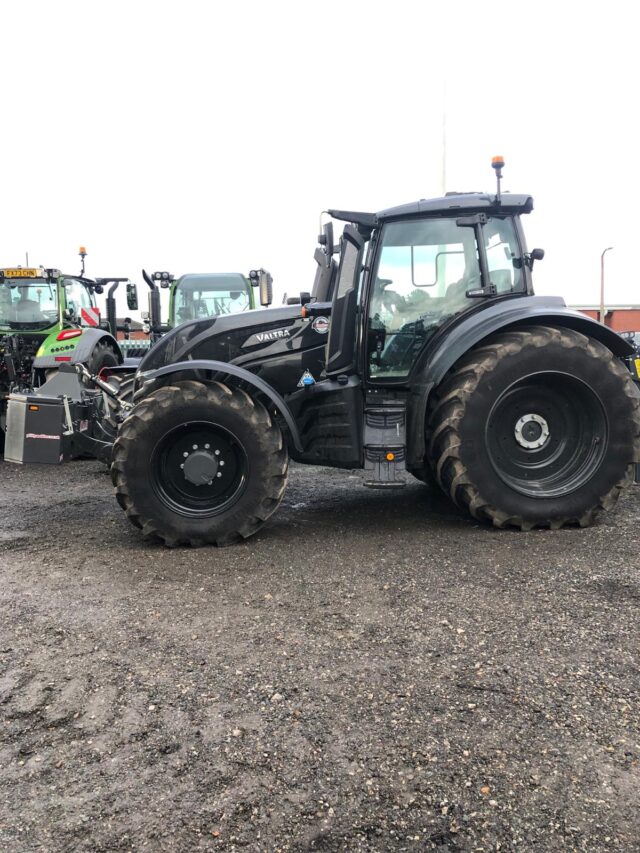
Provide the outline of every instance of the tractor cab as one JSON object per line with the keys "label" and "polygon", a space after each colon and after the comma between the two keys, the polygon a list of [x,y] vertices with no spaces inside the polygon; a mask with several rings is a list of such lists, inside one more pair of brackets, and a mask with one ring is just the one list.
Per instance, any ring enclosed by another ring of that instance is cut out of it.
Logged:
{"label": "tractor cab", "polygon": [[[418,358],[441,331],[455,323],[465,314],[483,309],[494,300],[533,295],[530,270],[534,257],[542,257],[542,250],[528,255],[519,217],[533,208],[530,196],[510,196],[498,204],[492,196],[477,194],[454,194],[373,214],[330,210],[334,218],[347,221],[342,237],[337,286],[332,296],[331,325],[327,362],[328,375],[359,369],[370,382],[406,382]],[[358,335],[353,334],[357,315],[365,324]]]}
{"label": "tractor cab", "polygon": [[0,269],[0,331],[5,332],[13,331],[43,333],[56,326],[98,326],[99,316],[94,293],[103,291],[101,287],[93,281],[79,277],[66,276],[56,269],[16,267]]}
{"label": "tractor cab", "polygon": [[205,319],[212,316],[241,312],[254,308],[253,290],[248,280],[241,273],[188,274],[181,276],[175,283],[171,307],[170,324],[173,325],[190,320]]}

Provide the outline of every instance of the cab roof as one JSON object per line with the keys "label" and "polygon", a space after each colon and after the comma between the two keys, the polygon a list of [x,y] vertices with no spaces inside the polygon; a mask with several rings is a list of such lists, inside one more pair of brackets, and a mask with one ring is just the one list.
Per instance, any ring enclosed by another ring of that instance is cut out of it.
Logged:
{"label": "cab roof", "polygon": [[425,199],[386,209],[377,213],[337,210],[327,211],[333,218],[372,228],[388,220],[411,217],[423,214],[429,215],[448,214],[458,211],[470,212],[475,211],[491,213],[517,214],[528,213],[533,209],[533,198],[528,195],[503,193],[498,204],[495,195],[483,193],[448,193],[441,198]]}

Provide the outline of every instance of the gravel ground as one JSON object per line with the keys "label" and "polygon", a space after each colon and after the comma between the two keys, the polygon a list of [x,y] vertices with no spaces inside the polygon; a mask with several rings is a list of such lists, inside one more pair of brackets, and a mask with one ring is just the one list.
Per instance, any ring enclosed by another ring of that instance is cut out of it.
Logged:
{"label": "gravel ground", "polygon": [[0,465],[2,481],[0,671],[0,849],[10,851],[415,851],[578,851],[640,850],[640,723],[638,718],[640,573],[637,555],[640,488],[630,491],[614,513],[589,530],[518,532],[488,530],[457,514],[444,497],[413,481],[397,494],[362,489],[360,473],[294,467],[284,504],[265,529],[245,544],[224,549],[174,550],[144,545],[115,503],[108,478],[99,463],[81,461],[56,469]]}

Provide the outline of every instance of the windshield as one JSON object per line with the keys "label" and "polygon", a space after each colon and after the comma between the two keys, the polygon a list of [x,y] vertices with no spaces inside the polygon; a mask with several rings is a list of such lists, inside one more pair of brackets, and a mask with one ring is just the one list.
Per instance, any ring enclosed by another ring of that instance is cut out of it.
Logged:
{"label": "windshield", "polygon": [[32,278],[27,282],[16,282],[12,279],[11,286],[6,283],[0,285],[0,327],[14,329],[44,329],[58,322],[58,310],[57,289],[55,283],[50,283],[42,278]]}
{"label": "windshield", "polygon": [[250,309],[249,285],[241,274],[228,274],[195,275],[182,276],[176,285],[175,300],[175,319],[177,323],[205,318],[221,314],[234,313]]}
{"label": "windshield", "polygon": [[[426,218],[386,224],[384,230],[369,311],[369,368],[371,378],[406,376],[425,342],[450,318],[477,304],[477,300],[467,297],[467,291],[481,287],[479,262],[474,228],[457,224],[455,218],[430,219]],[[498,293],[508,293],[522,289],[521,256],[513,222],[510,218],[493,217],[482,228],[490,280]]]}

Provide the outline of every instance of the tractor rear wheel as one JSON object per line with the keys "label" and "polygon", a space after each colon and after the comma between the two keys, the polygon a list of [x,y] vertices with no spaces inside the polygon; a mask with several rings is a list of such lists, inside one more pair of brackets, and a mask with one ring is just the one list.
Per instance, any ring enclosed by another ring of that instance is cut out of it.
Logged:
{"label": "tractor rear wheel", "polygon": [[168,546],[187,544],[195,546],[207,544],[226,545],[248,537],[257,531],[277,508],[285,491],[288,467],[288,456],[281,432],[264,407],[243,391],[217,382],[208,384],[191,381],[183,381],[159,389],[139,402],[120,427],[113,449],[111,472],[117,499],[130,521],[141,529],[145,538],[162,540]]}
{"label": "tractor rear wheel", "polygon": [[613,508],[622,489],[633,481],[634,463],[640,459],[640,401],[628,370],[604,345],[573,330],[544,327],[532,327],[500,334],[465,355],[438,389],[436,401],[429,418],[429,460],[439,484],[455,503],[476,518],[500,527],[512,526],[523,529],[542,527],[559,528],[566,524],[590,525],[601,510]]}

